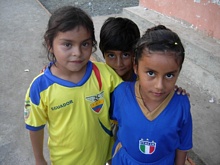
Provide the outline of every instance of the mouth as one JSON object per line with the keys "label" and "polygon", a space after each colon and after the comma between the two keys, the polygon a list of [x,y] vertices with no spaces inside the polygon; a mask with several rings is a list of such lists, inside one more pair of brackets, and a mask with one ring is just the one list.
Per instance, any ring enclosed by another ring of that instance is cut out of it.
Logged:
{"label": "mouth", "polygon": [[163,95],[165,93],[159,92],[152,92],[153,95],[157,97],[159,97]]}
{"label": "mouth", "polygon": [[113,70],[116,70],[114,71],[121,72],[125,70],[125,68],[118,68]]}
{"label": "mouth", "polygon": [[76,60],[74,61],[70,61],[70,63],[73,63],[78,64],[82,63],[82,60]]}

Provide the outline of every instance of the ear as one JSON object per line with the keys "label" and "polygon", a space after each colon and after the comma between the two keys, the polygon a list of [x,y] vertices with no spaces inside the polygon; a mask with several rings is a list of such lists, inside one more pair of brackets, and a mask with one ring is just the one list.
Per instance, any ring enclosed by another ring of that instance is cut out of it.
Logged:
{"label": "ear", "polygon": [[53,47],[50,46],[49,41],[47,41],[46,44],[46,46],[48,50],[52,55],[53,52]]}
{"label": "ear", "polygon": [[49,47],[48,46],[48,50],[52,55],[53,53],[53,49]]}
{"label": "ear", "polygon": [[138,65],[136,64],[134,64],[133,67],[134,72],[137,76],[138,74],[137,73],[138,69]]}

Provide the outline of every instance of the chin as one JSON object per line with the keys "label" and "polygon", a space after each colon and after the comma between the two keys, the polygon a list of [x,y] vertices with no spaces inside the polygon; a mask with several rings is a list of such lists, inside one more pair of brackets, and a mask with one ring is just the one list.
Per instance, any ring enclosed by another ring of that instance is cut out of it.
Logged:
{"label": "chin", "polygon": [[124,77],[126,75],[124,74],[116,73],[121,77]]}

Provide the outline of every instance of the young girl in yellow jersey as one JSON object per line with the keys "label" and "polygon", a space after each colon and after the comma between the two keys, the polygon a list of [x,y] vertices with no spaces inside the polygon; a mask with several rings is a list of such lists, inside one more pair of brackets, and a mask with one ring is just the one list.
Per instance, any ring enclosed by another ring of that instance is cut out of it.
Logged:
{"label": "young girl in yellow jersey", "polygon": [[43,146],[44,128],[47,124],[49,134],[48,145],[50,153],[50,162],[55,165],[89,164],[104,165],[110,158],[112,134],[109,118],[110,94],[118,84],[122,82],[121,78],[109,67],[105,63],[91,62],[89,61],[92,51],[96,49],[96,42],[94,32],[94,26],[92,20],[85,12],[78,8],[69,6],[56,10],[49,19],[47,30],[44,36],[46,46],[48,50],[48,58],[51,62],[44,72],[35,77],[27,91],[25,99],[25,107],[24,111],[26,127],[30,132],[30,136],[36,163],[37,164],[47,164],[43,154]]}

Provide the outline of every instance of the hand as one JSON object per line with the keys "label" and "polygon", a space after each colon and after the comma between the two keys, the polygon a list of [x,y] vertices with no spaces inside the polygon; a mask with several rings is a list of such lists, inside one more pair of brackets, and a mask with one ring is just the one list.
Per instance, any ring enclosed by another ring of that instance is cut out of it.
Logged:
{"label": "hand", "polygon": [[178,95],[182,94],[183,95],[188,95],[186,96],[190,97],[190,94],[185,91],[187,90],[183,89],[181,88],[183,87],[178,87],[176,84],[174,89]]}
{"label": "hand", "polygon": [[47,165],[47,163],[45,159],[44,158],[40,160],[36,160],[36,165]]}
{"label": "hand", "polygon": [[112,161],[110,160],[105,164],[108,165],[112,165]]}
{"label": "hand", "polygon": [[185,160],[185,165],[195,165],[195,164],[192,159],[187,157],[186,162]]}
{"label": "hand", "polygon": [[46,70],[47,66],[43,66],[45,67],[41,70],[40,69],[40,73],[42,73]]}

